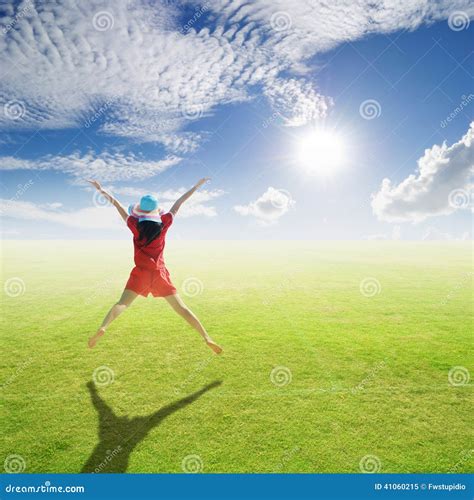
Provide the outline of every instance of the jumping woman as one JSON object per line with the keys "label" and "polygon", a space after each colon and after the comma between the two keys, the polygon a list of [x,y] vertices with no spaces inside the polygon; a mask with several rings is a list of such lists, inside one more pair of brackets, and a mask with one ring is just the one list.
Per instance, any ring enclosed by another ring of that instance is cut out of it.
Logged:
{"label": "jumping woman", "polygon": [[172,282],[164,261],[163,255],[166,234],[182,204],[191,197],[196,190],[210,179],[204,178],[175,202],[168,213],[163,214],[159,208],[157,199],[151,195],[143,196],[138,204],[130,206],[127,212],[120,202],[102,188],[99,182],[92,180],[88,181],[115,207],[133,234],[134,254],[134,267],[120,299],[108,312],[96,334],[89,339],[88,344],[92,349],[104,334],[110,323],[132,304],[138,295],[147,296],[151,293],[155,297],[163,297],[177,313],[182,317],[198,332],[209,347],[217,354],[222,353],[222,348],[212,340],[199,320],[180,298]]}

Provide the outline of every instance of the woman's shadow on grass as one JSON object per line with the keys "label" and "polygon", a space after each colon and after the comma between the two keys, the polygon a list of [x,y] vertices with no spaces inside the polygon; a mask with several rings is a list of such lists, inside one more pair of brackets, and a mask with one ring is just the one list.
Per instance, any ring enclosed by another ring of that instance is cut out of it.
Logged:
{"label": "woman's shadow on grass", "polygon": [[116,473],[126,472],[130,455],[134,449],[147,435],[152,429],[160,424],[166,417],[196,401],[201,396],[208,391],[221,385],[222,381],[216,381],[208,385],[188,396],[172,403],[147,416],[139,417],[118,417],[99,395],[95,385],[92,381],[87,384],[93,404],[98,413],[99,421],[99,426],[98,430],[99,442],[95,447],[90,457],[81,469],[81,473],[95,473],[99,472]]}

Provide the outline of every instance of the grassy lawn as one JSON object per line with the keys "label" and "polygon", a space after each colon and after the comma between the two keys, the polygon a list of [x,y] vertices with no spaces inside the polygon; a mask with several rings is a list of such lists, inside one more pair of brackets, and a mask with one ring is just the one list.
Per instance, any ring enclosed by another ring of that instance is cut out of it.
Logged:
{"label": "grassy lawn", "polygon": [[[95,351],[86,349],[87,339],[121,291],[131,268],[132,248],[128,242],[43,242],[4,242],[3,247],[3,282],[8,293],[2,293],[1,409],[2,442],[0,459],[27,472],[129,471],[138,472],[350,472],[375,469],[384,472],[464,472],[473,471],[472,412],[472,383],[467,376],[474,373],[472,334],[472,255],[469,243],[350,242],[169,242],[166,260],[176,286],[194,296],[181,295],[226,351],[217,358],[162,299],[140,299],[114,323]],[[195,392],[216,381],[223,381],[200,393]]]}

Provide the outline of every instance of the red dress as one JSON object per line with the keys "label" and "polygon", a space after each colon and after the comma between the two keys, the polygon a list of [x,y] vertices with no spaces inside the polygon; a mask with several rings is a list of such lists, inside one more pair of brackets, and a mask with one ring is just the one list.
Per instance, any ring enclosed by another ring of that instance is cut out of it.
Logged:
{"label": "red dress", "polygon": [[163,227],[160,236],[144,247],[142,240],[139,240],[138,219],[132,216],[128,217],[127,221],[127,225],[133,233],[134,253],[134,258],[135,266],[131,273],[125,288],[133,291],[138,294],[146,297],[150,293],[155,297],[163,297],[176,294],[176,289],[171,281],[169,273],[165,265],[163,255],[166,234],[173,221],[173,216],[170,212],[161,216]]}

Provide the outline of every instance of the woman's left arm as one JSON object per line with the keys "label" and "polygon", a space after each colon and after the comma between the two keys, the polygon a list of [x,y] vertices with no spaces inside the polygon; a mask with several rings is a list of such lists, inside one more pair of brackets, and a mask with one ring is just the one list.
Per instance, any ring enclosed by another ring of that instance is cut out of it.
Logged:
{"label": "woman's left arm", "polygon": [[109,193],[103,189],[99,182],[95,180],[87,180],[93,186],[112,204],[117,210],[124,221],[126,221],[128,217],[128,213],[118,200]]}
{"label": "woman's left arm", "polygon": [[176,215],[182,204],[190,198],[195,192],[197,190],[204,184],[208,182],[211,179],[207,178],[203,178],[198,181],[196,185],[194,186],[188,191],[181,196],[173,205],[170,210],[170,212],[174,216]]}

